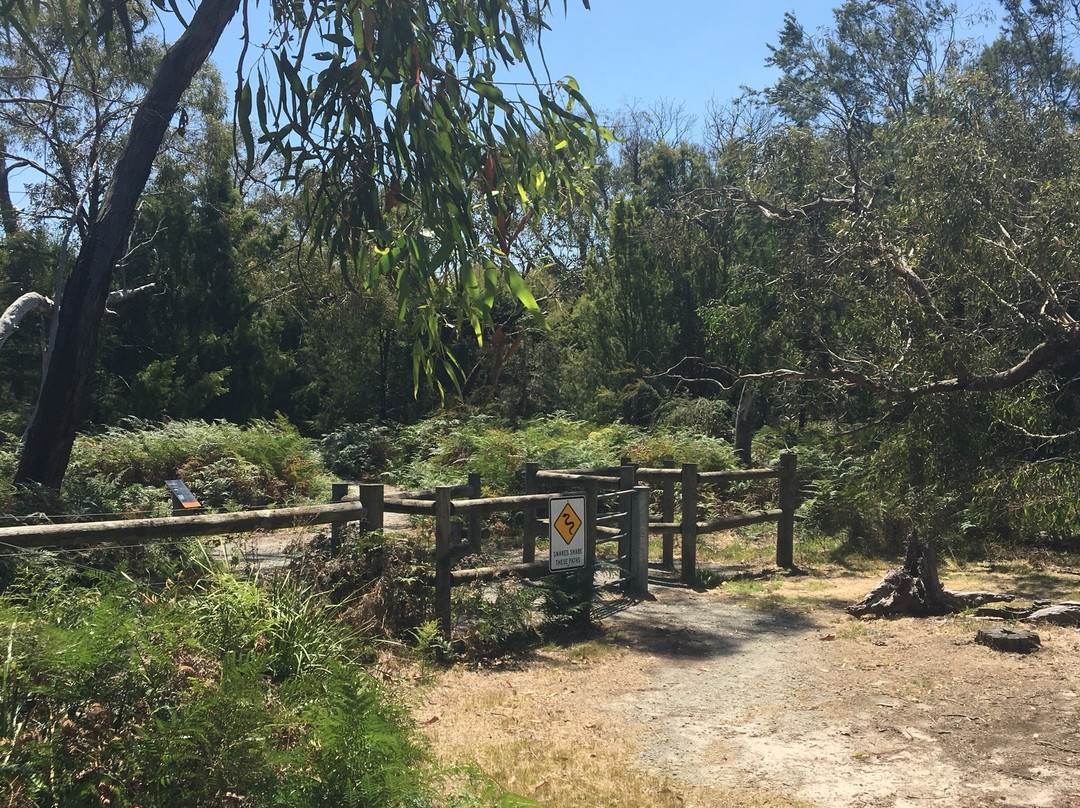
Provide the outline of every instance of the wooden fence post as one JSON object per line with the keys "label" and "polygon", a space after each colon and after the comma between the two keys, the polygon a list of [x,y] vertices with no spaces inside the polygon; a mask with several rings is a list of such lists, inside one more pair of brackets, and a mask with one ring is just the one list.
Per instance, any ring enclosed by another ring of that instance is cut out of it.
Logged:
{"label": "wooden fence post", "polygon": [[435,489],[435,612],[440,631],[445,640],[449,642],[451,638],[452,621],[451,608],[451,504],[453,487],[441,486]]}
{"label": "wooden fence post", "polygon": [[633,597],[648,597],[649,506],[650,488],[646,485],[634,486],[632,497],[631,512],[629,575],[629,594]]}
{"label": "wooden fence post", "polygon": [[[343,535],[344,522],[333,522],[331,525],[331,551],[335,553],[340,549]],[[339,482],[332,483],[331,499],[332,503],[341,503],[348,494],[350,486],[349,483]]]}
{"label": "wooden fence post", "polygon": [[681,484],[682,503],[681,526],[681,581],[685,584],[692,586],[696,578],[696,562],[698,479],[697,463],[684,463],[682,467]]}
{"label": "wooden fence post", "polygon": [[798,496],[796,470],[797,453],[790,451],[781,452],[779,463],[778,503],[782,513],[778,523],[777,534],[776,561],[778,567],[791,568],[793,563],[794,522]]}
{"label": "wooden fence post", "polygon": [[[522,559],[523,563],[531,563],[535,561],[535,555],[537,532],[537,508],[533,505],[523,508],[523,533],[524,539]],[[530,462],[525,465],[526,474],[525,479],[525,495],[538,494],[537,474],[539,470],[539,463]]]}
{"label": "wooden fence post", "polygon": [[384,485],[380,483],[374,484],[359,484],[359,496],[361,503],[364,507],[364,514],[363,529],[366,533],[382,530],[384,526]]}
{"label": "wooden fence post", "polygon": [[[474,552],[481,553],[483,522],[483,517],[478,511],[469,515],[469,521],[467,531],[468,542]],[[471,497],[475,499],[481,499],[481,474],[471,472],[468,476],[468,484],[471,490]]]}
{"label": "wooden fence post", "polygon": [[586,496],[586,571],[587,585],[592,586],[595,580],[595,574],[597,547],[597,529],[599,481],[595,478],[583,480]]}
{"label": "wooden fence post", "polygon": [[[661,505],[661,521],[668,523],[674,522],[675,491],[675,480],[671,477],[665,477],[662,482]],[[666,527],[662,532],[663,549],[662,564],[667,568],[674,569],[674,550],[675,530]],[[663,461],[663,468],[673,470],[676,466],[674,459],[668,458]]]}
{"label": "wooden fence post", "polygon": [[[637,464],[632,463],[629,457],[621,458],[619,489],[625,493],[619,497],[620,507],[625,515],[620,521],[621,534],[618,545],[618,556],[624,559],[619,565],[629,573],[630,569],[629,563],[631,551],[631,533],[633,520],[634,490],[636,484]],[[646,535],[648,527],[646,522]]]}

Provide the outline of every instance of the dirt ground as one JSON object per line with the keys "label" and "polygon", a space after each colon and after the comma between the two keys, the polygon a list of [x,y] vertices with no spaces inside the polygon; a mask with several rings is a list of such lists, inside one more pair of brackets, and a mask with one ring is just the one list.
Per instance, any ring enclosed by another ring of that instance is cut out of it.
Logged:
{"label": "dirt ground", "polygon": [[[974,643],[975,632],[987,621],[970,617],[855,620],[842,611],[877,583],[883,570],[857,574],[831,568],[800,576],[768,576],[731,582],[709,592],[653,585],[654,601],[609,604],[602,619],[603,634],[585,644],[543,648],[526,659],[487,667],[457,666],[412,691],[415,717],[442,762],[475,765],[505,789],[551,806],[826,806],[830,808],[972,806],[1080,807],[1080,629],[1039,626],[1042,649],[1029,657],[1000,653]],[[1066,570],[1041,572],[1017,565],[942,576],[947,588],[1007,591],[1024,598],[1078,598],[1080,574]]]}

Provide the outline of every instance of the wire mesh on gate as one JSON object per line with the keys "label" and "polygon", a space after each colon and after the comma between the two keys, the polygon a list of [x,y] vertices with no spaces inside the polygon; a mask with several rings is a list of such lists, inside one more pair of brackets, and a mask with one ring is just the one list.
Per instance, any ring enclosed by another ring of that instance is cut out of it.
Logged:
{"label": "wire mesh on gate", "polygon": [[[597,494],[597,544],[596,571],[598,580],[594,586],[599,590],[621,589],[629,584],[629,511],[626,506],[634,490],[628,489]],[[600,546],[617,542],[619,549],[614,556],[601,555]],[[618,526],[610,533],[612,524]]]}

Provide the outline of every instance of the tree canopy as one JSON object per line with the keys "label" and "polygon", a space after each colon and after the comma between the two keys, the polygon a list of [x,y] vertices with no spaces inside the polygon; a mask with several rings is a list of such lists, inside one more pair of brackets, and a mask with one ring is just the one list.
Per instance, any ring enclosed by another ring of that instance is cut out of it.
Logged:
{"label": "tree canopy", "polygon": [[[35,425],[28,433],[21,480],[57,481],[62,452],[31,468],[56,435],[74,433],[71,355],[84,362],[89,421],[111,425],[126,416],[249,419],[283,414],[314,435],[378,417],[410,421],[450,402],[518,418],[558,410],[604,422],[663,423],[730,437],[737,422],[744,459],[755,457],[747,432],[788,445],[830,440],[832,481],[819,484],[821,509],[858,532],[869,521],[850,502],[865,496],[879,527],[920,519],[1006,534],[1038,519],[1080,526],[1076,511],[1038,490],[1065,491],[1080,475],[1070,458],[1080,426],[1080,303],[1075,256],[1078,226],[1076,11],[1064,2],[1005,2],[997,37],[988,44],[963,39],[957,9],[935,0],[849,0],[836,9],[832,26],[811,33],[789,14],[763,57],[778,70],[776,80],[695,118],[671,98],[610,113],[611,142],[570,79],[554,84],[538,69],[524,88],[498,81],[504,66],[528,64],[529,42],[543,33],[548,4],[360,1],[348,6],[270,6],[265,48],[249,34],[231,99],[211,73],[193,73],[179,114],[143,165],[149,179],[125,228],[109,223],[113,249],[93,255],[122,177],[115,123],[101,150],[72,153],[74,184],[43,182],[35,196],[72,230],[67,264],[59,228],[34,228],[24,209],[0,252],[0,278],[12,300],[27,291],[58,298],[57,330]],[[112,43],[93,59],[98,87],[115,87],[115,110],[143,109],[155,83],[124,76],[142,59],[168,58],[138,27],[146,12],[129,5],[130,36],[119,12],[96,6],[57,25],[59,9],[33,20],[30,5],[10,8],[6,61],[38,23],[78,43]],[[90,115],[31,103],[50,83],[19,89],[9,75],[0,104],[9,167],[36,139],[19,134],[44,127],[25,110],[51,111],[73,131],[94,131]],[[5,344],[0,388],[19,402],[5,423],[25,417],[38,375],[34,346],[21,338]],[[101,310],[82,305],[90,276],[97,306],[117,286],[155,285],[104,325],[97,354],[86,353]],[[18,50],[47,72],[78,61]],[[70,276],[68,291],[56,292],[57,267]],[[80,181],[101,195],[72,196]]]}
{"label": "tree canopy", "polygon": [[[273,43],[257,66],[255,81],[244,79],[236,98],[237,122],[246,147],[248,168],[273,159],[276,179],[296,188],[308,247],[338,264],[347,280],[369,284],[390,275],[402,310],[409,305],[425,314],[412,317],[414,365],[433,373],[440,356],[447,299],[480,337],[496,294],[506,286],[526,308],[538,308],[519,271],[506,260],[510,245],[532,217],[576,204],[581,195],[574,166],[591,151],[598,129],[572,79],[558,84],[531,82],[533,97],[511,97],[496,85],[496,66],[528,61],[525,38],[540,28],[551,4],[425,2],[415,3],[363,0],[339,5],[271,4]],[[56,308],[56,325],[38,403],[26,432],[17,478],[57,487],[63,475],[93,363],[113,269],[121,257],[138,202],[181,97],[239,7],[235,0],[202,0],[176,43],[167,49],[134,112],[130,131],[113,167],[97,164],[94,173],[109,178],[90,192],[77,255]],[[77,64],[81,53],[122,40],[131,54],[138,36],[131,9],[123,3],[88,2],[57,10],[56,29]],[[45,6],[29,2],[6,7],[7,35],[25,49],[41,56],[32,34]],[[176,4],[153,11],[181,15]],[[493,221],[489,232],[478,226],[481,218]]]}

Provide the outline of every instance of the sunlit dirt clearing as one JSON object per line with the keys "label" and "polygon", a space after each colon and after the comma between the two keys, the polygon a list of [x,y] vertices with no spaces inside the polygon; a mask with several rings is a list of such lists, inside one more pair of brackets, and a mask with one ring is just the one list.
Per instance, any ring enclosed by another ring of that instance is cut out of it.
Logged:
{"label": "sunlit dirt clearing", "polygon": [[[655,601],[617,607],[603,618],[603,638],[565,648],[546,648],[523,661],[487,667],[455,667],[412,694],[416,718],[442,762],[474,764],[503,787],[544,805],[677,806],[1080,806],[1080,633],[1074,628],[1039,627],[1043,649],[1029,657],[998,653],[972,642],[983,621],[970,617],[857,621],[842,610],[863,595],[881,576],[833,570],[810,575],[742,580],[708,592],[654,586]],[[1014,568],[998,574],[985,569],[944,577],[950,589],[993,588],[1023,597],[1077,598],[1080,575]]]}

